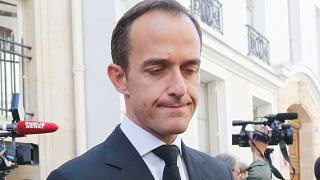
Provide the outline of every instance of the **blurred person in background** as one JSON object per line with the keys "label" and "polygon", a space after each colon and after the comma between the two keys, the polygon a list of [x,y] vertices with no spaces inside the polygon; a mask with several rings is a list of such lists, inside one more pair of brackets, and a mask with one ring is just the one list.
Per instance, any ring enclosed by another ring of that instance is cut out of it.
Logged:
{"label": "blurred person in background", "polygon": [[241,176],[242,180],[247,178],[248,174],[248,170],[246,169],[248,169],[248,165],[245,163],[239,161],[238,163],[241,174]]}
{"label": "blurred person in background", "polygon": [[216,158],[226,162],[229,166],[231,169],[233,174],[234,180],[242,180],[243,178],[242,179],[242,174],[239,167],[239,164],[236,158],[233,156],[229,154],[225,153],[222,153],[215,156]]}

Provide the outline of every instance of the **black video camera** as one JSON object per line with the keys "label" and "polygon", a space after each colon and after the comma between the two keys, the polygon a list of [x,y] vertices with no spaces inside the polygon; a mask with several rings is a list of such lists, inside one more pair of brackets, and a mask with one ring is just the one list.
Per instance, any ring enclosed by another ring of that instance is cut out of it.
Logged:
{"label": "black video camera", "polygon": [[11,143],[11,145],[4,145],[0,146],[0,152],[4,152],[0,157],[0,178],[4,178],[7,174],[9,174],[11,170],[16,168],[20,165],[38,165],[39,163],[39,151],[38,146],[32,143],[18,143],[16,147],[13,147]]}
{"label": "black video camera", "polygon": [[258,122],[254,121],[250,121],[234,120],[233,122],[233,126],[242,126],[241,130],[239,134],[233,134],[232,137],[232,145],[238,145],[241,147],[249,147],[249,135],[250,131],[246,131],[245,129],[248,124],[268,126],[271,130],[271,137],[270,137],[263,133],[258,131],[257,130],[253,131],[253,138],[257,140],[262,141],[269,144],[270,145],[278,145],[280,140],[282,140],[288,145],[293,143],[293,130],[290,124],[289,123],[285,123],[285,120],[291,120],[299,118],[297,113],[279,113],[277,114],[271,114],[263,117],[264,121],[260,121]]}
{"label": "black video camera", "polygon": [[[6,126],[4,127],[0,125],[0,180],[3,180],[12,170],[16,168],[20,165],[39,165],[39,150],[38,145],[30,143],[16,143],[15,139],[22,136],[17,134],[14,129],[8,130]],[[10,125],[14,125],[18,122],[24,118],[25,113],[22,106],[21,101],[20,94],[15,92],[12,96],[11,104],[11,108],[10,110],[12,114],[13,119]],[[4,139],[11,136],[11,141],[8,145]]]}

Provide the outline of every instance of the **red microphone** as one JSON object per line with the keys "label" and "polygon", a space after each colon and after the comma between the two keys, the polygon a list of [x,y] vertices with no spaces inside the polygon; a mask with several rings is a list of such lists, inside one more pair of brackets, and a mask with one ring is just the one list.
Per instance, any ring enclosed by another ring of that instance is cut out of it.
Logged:
{"label": "red microphone", "polygon": [[29,120],[25,120],[23,121],[19,121],[16,125],[16,132],[18,135],[35,134],[39,134],[55,132],[58,128],[58,126],[57,125],[53,123],[43,122]]}
{"label": "red microphone", "polygon": [[39,134],[55,132],[58,128],[58,127],[56,124],[52,123],[44,122],[29,120],[28,120],[19,121],[19,122],[15,124],[10,124],[2,125],[0,126],[0,130],[13,131],[15,131],[18,135],[35,134]]}

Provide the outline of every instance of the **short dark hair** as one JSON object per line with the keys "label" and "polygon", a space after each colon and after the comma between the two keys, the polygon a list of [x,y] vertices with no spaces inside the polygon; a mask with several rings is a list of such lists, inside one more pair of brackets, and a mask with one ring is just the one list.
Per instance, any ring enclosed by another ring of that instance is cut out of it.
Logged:
{"label": "short dark hair", "polygon": [[320,180],[320,157],[318,157],[314,165],[314,173],[317,180]]}
{"label": "short dark hair", "polygon": [[200,40],[201,45],[202,43],[202,35],[200,26],[198,22],[184,6],[174,0],[145,0],[140,2],[126,12],[118,22],[116,26],[113,31],[111,43],[111,51],[113,63],[119,65],[125,72],[127,75],[128,65],[129,67],[128,58],[128,54],[130,50],[129,35],[130,28],[135,19],[136,19],[147,12],[155,10],[158,10],[166,12],[171,12],[177,14],[184,14],[188,16],[193,23],[198,33]]}

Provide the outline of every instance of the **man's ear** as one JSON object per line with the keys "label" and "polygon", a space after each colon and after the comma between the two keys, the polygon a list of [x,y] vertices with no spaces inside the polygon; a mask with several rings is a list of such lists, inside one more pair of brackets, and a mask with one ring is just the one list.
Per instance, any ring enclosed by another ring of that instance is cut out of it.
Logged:
{"label": "man's ear", "polygon": [[126,78],[124,70],[118,65],[114,64],[110,64],[107,69],[107,73],[109,77],[109,78],[113,84],[116,89],[121,93],[125,95],[128,94],[127,86],[126,82]]}

